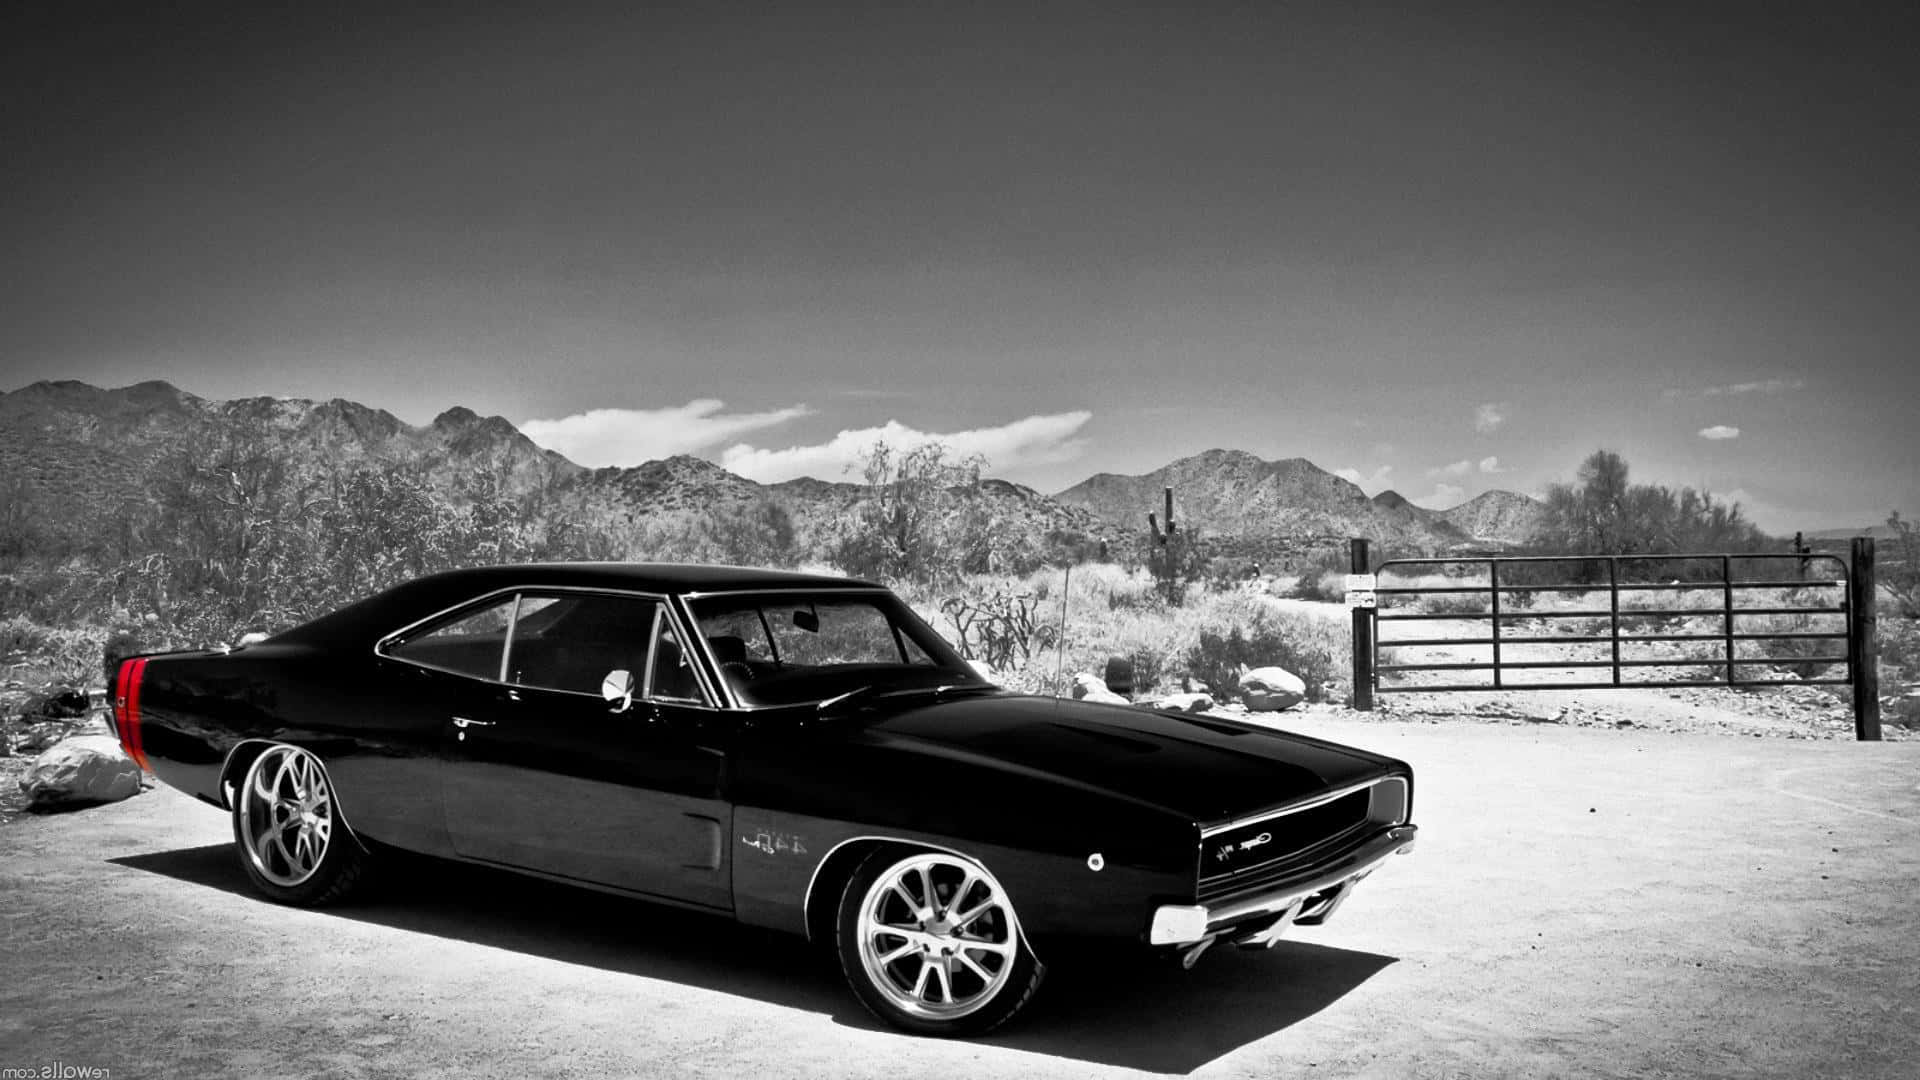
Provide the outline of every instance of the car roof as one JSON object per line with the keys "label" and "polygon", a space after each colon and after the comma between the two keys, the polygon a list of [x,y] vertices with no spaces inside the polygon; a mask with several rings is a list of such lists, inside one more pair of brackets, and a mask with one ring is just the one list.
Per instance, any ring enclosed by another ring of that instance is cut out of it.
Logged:
{"label": "car roof", "polygon": [[432,579],[492,588],[512,585],[598,587],[673,593],[710,592],[760,588],[881,587],[867,582],[840,576],[710,564],[618,562],[548,562],[477,567],[432,575]]}
{"label": "car roof", "polygon": [[557,562],[485,566],[443,572],[416,578],[275,636],[274,641],[319,644],[377,637],[412,621],[500,589],[558,587],[597,588],[682,595],[768,589],[885,589],[871,582],[838,576],[722,565],[620,562]]}

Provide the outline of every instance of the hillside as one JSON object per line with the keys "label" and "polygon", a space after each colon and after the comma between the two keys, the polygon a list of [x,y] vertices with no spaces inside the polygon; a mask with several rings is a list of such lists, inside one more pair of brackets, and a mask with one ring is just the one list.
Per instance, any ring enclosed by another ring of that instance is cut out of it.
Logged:
{"label": "hillside", "polygon": [[167,459],[185,453],[211,455],[223,449],[270,452],[284,456],[298,474],[318,475],[343,466],[382,464],[405,466],[451,494],[462,480],[481,474],[493,476],[507,494],[521,495],[585,471],[579,466],[534,444],[501,416],[483,418],[461,407],[450,408],[425,427],[410,427],[389,413],[340,398],[324,402],[265,397],[213,402],[155,380],[109,391],[72,381],[38,383],[0,396],[0,475],[19,478],[32,490],[59,498],[82,499],[93,505],[113,505],[137,497],[162,478],[154,473]]}
{"label": "hillside", "polygon": [[[262,397],[215,402],[155,380],[113,390],[65,380],[37,383],[0,396],[0,477],[22,492],[81,520],[103,521],[169,478],[166,472],[228,450],[274,455],[298,477],[321,477],[343,467],[370,465],[407,470],[452,503],[483,478],[509,498],[536,498],[555,520],[630,536],[760,501],[775,503],[788,514],[801,549],[818,554],[858,504],[861,485],[805,478],[764,486],[697,457],[682,455],[625,468],[588,469],[535,444],[507,420],[454,405],[425,426],[408,425],[389,413],[342,399],[326,401]],[[1531,499],[1492,491],[1450,511],[1427,511],[1388,491],[1370,500],[1357,486],[1301,458],[1269,462],[1242,451],[1211,450],[1139,476],[1097,475],[1052,497],[1006,480],[983,481],[984,502],[996,530],[1046,549],[1056,541],[1108,545],[1121,556],[1145,536],[1145,515],[1161,508],[1163,487],[1174,487],[1177,522],[1202,537],[1205,552],[1284,561],[1365,535],[1395,551],[1440,551],[1480,543],[1510,543],[1524,535],[1540,509]]]}
{"label": "hillside", "polygon": [[1466,502],[1443,511],[1431,512],[1435,520],[1453,528],[1473,540],[1508,545],[1524,543],[1540,525],[1545,507],[1530,497],[1507,491],[1496,490],[1485,492]]}
{"label": "hillside", "polygon": [[1174,488],[1176,520],[1234,551],[1272,558],[1336,546],[1350,537],[1365,536],[1393,549],[1442,551],[1469,541],[1476,535],[1440,514],[1422,509],[1390,491],[1370,500],[1358,486],[1301,458],[1267,461],[1242,451],[1216,449],[1176,461],[1144,475],[1099,474],[1054,496],[1061,502],[1083,507],[1100,519],[1131,529],[1143,529],[1147,512],[1160,512],[1165,486]]}
{"label": "hillside", "polygon": [[[355,402],[271,398],[210,401],[158,381],[110,390],[65,380],[39,383],[0,396],[0,472],[28,495],[71,510],[71,516],[98,519],[150,491],[183,457],[204,460],[226,448],[275,454],[300,477],[319,477],[344,466],[387,465],[419,476],[450,502],[477,479],[488,478],[510,498],[538,496],[547,514],[570,523],[633,537],[651,527],[670,530],[704,514],[763,500],[778,504],[791,518],[802,551],[820,552],[864,491],[856,484],[804,479],[764,486],[697,457],[681,455],[624,468],[588,469],[535,444],[506,419],[454,406],[420,428]],[[1080,508],[1064,505],[1022,485],[988,478],[981,488],[996,529],[1025,535],[1043,547],[1050,535],[1077,535],[1096,543],[1119,534]]]}

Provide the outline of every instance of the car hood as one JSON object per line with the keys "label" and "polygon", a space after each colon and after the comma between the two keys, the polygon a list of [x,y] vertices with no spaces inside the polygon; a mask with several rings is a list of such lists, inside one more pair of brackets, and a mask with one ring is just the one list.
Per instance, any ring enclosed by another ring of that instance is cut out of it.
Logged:
{"label": "car hood", "polygon": [[1048,698],[999,695],[898,707],[868,727],[871,736],[920,750],[1049,774],[1164,809],[1199,822],[1220,821],[1403,769],[1392,759],[1308,737],[1215,718]]}

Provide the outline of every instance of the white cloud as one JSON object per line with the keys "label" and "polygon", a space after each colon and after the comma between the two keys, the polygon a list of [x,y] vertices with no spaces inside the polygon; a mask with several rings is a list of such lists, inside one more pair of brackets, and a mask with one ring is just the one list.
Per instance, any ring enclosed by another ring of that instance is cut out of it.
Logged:
{"label": "white cloud", "polygon": [[1479,471],[1485,474],[1498,474],[1512,471],[1508,468],[1502,467],[1497,456],[1488,456],[1478,463]]}
{"label": "white cloud", "polygon": [[518,426],[534,442],[589,467],[630,466],[679,454],[699,452],[727,439],[809,415],[813,411],[804,404],[754,413],[725,413],[722,400],[698,398],[683,405],[656,409],[601,408],[553,420],[533,419]]}
{"label": "white cloud", "polygon": [[1805,385],[1804,380],[1797,378],[1786,379],[1777,378],[1765,380],[1739,383],[1704,388],[1702,393],[1707,396],[1716,396],[1739,395],[1754,393],[1772,394],[1801,389]]}
{"label": "white cloud", "polygon": [[1374,470],[1371,474],[1364,474],[1357,468],[1347,467],[1334,470],[1334,474],[1350,481],[1370,494],[1377,494],[1388,487],[1393,466],[1383,465]]}
{"label": "white cloud", "polygon": [[1697,434],[1704,439],[1717,441],[1737,438],[1740,434],[1740,428],[1726,425],[1716,425],[1700,429]]}
{"label": "white cloud", "polygon": [[1442,482],[1437,483],[1433,492],[1425,496],[1410,499],[1409,501],[1426,509],[1435,510],[1449,509],[1461,502],[1465,493],[1463,487]]}
{"label": "white cloud", "polygon": [[1805,379],[1797,378],[1779,378],[1694,388],[1668,388],[1662,391],[1662,396],[1667,398],[1736,396],[1750,394],[1776,394],[1799,390],[1805,387]]}
{"label": "white cloud", "polygon": [[1466,458],[1446,465],[1428,469],[1427,476],[1446,476],[1459,477],[1469,475],[1474,470],[1474,463]]}
{"label": "white cloud", "polygon": [[1477,432],[1487,434],[1496,430],[1505,422],[1508,403],[1502,402],[1490,402],[1478,405],[1475,410],[1474,427]]}
{"label": "white cloud", "polygon": [[720,456],[720,464],[732,472],[766,484],[806,476],[834,480],[861,467],[862,457],[880,440],[899,450],[938,440],[958,458],[980,453],[996,474],[1018,466],[1059,463],[1079,457],[1087,442],[1075,435],[1093,416],[1090,411],[1078,410],[1063,413],[1031,416],[1000,426],[943,433],[918,431],[892,420],[879,427],[843,430],[825,443],[776,449],[758,448],[743,443],[727,448]]}

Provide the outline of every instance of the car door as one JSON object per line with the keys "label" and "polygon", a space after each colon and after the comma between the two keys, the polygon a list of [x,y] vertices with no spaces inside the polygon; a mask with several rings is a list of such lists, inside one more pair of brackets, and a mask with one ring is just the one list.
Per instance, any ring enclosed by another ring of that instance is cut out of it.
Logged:
{"label": "car door", "polygon": [[[726,833],[731,821],[723,789],[726,760],[722,725],[692,667],[678,666],[678,636],[667,607],[659,598],[620,593],[529,590],[518,594],[498,691],[482,706],[448,717],[442,791],[446,828],[454,852],[464,857],[711,908],[731,908]],[[609,702],[600,687],[614,673],[630,673],[636,693]],[[672,675],[656,676],[654,660],[677,662]]]}

